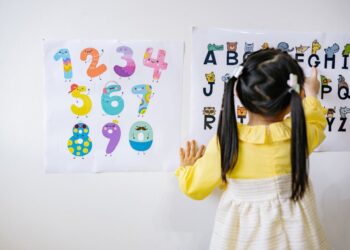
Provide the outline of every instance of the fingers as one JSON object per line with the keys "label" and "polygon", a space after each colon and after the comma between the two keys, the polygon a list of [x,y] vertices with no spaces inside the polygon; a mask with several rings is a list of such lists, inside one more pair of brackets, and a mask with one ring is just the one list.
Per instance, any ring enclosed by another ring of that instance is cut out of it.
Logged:
{"label": "fingers", "polygon": [[303,87],[305,92],[305,95],[308,96],[312,96],[317,97],[317,95],[319,92],[320,86],[320,82],[318,78],[318,70],[314,67],[312,67],[311,71],[311,75],[305,79],[305,83]]}
{"label": "fingers", "polygon": [[205,147],[203,144],[199,149],[195,140],[191,140],[186,142],[186,149],[180,147],[179,153],[180,157],[180,162],[182,166],[186,166],[193,165],[196,161],[198,159],[202,157],[205,151]]}
{"label": "fingers", "polygon": [[185,156],[186,158],[189,157],[191,148],[190,142],[188,141],[187,140],[186,147],[186,152]]}
{"label": "fingers", "polygon": [[202,145],[197,152],[195,158],[197,159],[203,156],[205,150],[205,146],[203,145]]}
{"label": "fingers", "polygon": [[312,67],[311,72],[311,78],[315,78],[314,79],[316,78],[317,80],[318,71],[316,67]]}
{"label": "fingers", "polygon": [[180,160],[183,160],[185,157],[185,150],[181,147],[179,151],[180,156]]}
{"label": "fingers", "polygon": [[200,157],[202,157],[204,155],[206,147],[203,145],[201,147],[200,153]]}
{"label": "fingers", "polygon": [[190,144],[191,145],[190,156],[191,157],[195,157],[196,153],[196,149],[197,151],[196,146],[196,141],[194,140],[192,140]]}
{"label": "fingers", "polygon": [[317,79],[318,73],[318,71],[316,67],[312,67],[311,69],[311,73],[310,76],[306,77],[305,76],[306,82],[311,82],[313,80]]}
{"label": "fingers", "polygon": [[187,141],[186,144],[186,151],[184,156],[188,158],[189,157],[195,157],[197,150],[196,145],[196,141],[194,140],[190,141]]}

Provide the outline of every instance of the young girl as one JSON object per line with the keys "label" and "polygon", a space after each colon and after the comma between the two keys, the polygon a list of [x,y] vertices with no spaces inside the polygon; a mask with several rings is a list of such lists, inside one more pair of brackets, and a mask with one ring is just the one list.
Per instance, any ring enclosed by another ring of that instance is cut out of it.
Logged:
{"label": "young girl", "polygon": [[[217,186],[225,189],[218,206],[210,249],[294,249],[298,250],[313,249],[329,249],[317,215],[314,194],[308,174],[308,156],[325,138],[324,130],[326,126],[326,121],[324,111],[317,97],[320,85],[317,76],[317,71],[313,67],[311,77],[306,80],[302,69],[294,59],[288,54],[276,49],[267,49],[255,52],[249,56],[225,87],[217,134],[211,139],[206,150],[202,145],[198,150],[195,141],[187,142],[187,149],[180,148],[180,157],[181,165],[176,171],[180,187],[185,194],[194,199],[205,199]],[[235,91],[242,104],[248,110],[249,120],[247,125],[236,123],[234,93]],[[290,113],[289,118],[284,117]]]}

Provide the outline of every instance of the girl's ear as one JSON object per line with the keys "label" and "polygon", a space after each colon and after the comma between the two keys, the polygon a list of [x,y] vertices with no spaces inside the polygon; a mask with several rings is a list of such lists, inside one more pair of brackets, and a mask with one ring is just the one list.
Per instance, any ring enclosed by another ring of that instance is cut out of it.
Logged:
{"label": "girl's ear", "polygon": [[305,97],[305,92],[303,88],[301,88],[300,95],[303,100]]}

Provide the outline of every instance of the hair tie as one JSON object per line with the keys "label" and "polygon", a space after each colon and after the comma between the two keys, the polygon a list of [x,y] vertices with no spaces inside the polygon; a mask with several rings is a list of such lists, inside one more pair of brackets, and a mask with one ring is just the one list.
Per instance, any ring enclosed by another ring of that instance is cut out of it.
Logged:
{"label": "hair tie", "polygon": [[244,67],[242,66],[236,66],[233,70],[233,78],[234,76],[237,80],[238,78],[242,73]]}
{"label": "hair tie", "polygon": [[288,79],[287,83],[290,87],[288,91],[290,94],[293,90],[294,91],[299,94],[300,94],[300,85],[298,83],[298,79],[297,75],[291,73],[289,76],[289,81]]}

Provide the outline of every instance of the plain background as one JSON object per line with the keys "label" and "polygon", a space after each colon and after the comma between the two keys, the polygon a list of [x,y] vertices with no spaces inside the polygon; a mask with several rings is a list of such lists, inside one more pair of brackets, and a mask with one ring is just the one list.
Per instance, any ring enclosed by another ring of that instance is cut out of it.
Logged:
{"label": "plain background", "polygon": [[[180,193],[175,177],[172,172],[92,174],[45,174],[43,165],[44,139],[44,101],[42,51],[42,38],[57,39],[141,39],[184,40],[186,44],[183,101],[183,113],[185,118],[182,123],[183,141],[187,138],[190,72],[191,25],[257,30],[349,32],[350,16],[350,2],[346,0],[309,1],[301,0],[291,1],[275,0],[269,1],[251,0],[247,1],[175,0],[122,1],[110,0],[89,1],[57,0],[52,1],[44,0],[38,1],[0,0],[0,74],[1,78],[0,103],[0,249],[50,250],[55,249],[125,249],[200,250],[207,249],[210,238],[215,211],[219,197],[218,191],[205,201],[192,201]],[[349,152],[333,153],[316,153],[311,158],[311,174],[316,190],[321,219],[334,249],[350,249],[350,179]]]}

